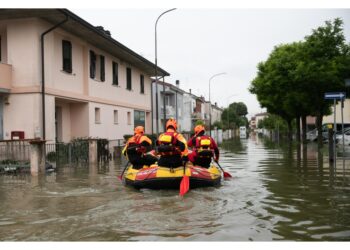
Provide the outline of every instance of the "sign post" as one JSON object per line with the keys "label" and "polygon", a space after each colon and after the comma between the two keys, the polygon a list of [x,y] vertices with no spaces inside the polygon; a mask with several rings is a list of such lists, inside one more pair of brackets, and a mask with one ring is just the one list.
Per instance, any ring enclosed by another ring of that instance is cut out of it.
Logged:
{"label": "sign post", "polygon": [[343,150],[343,158],[344,156],[344,132],[343,113],[343,106],[344,108],[343,102],[346,96],[346,93],[344,92],[327,92],[326,94],[325,92],[324,98],[327,100],[333,100],[334,104],[334,110],[333,108],[334,116],[334,137],[333,135],[334,148],[333,153],[334,151],[334,166],[336,163],[336,134],[337,130],[336,121],[336,102],[337,100],[341,100],[342,105],[341,106],[342,127],[342,132]]}

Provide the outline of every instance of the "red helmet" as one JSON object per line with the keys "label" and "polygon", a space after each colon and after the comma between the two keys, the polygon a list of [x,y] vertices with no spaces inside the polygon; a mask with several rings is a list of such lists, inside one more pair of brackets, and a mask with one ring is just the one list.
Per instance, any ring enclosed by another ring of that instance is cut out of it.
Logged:
{"label": "red helmet", "polygon": [[176,130],[177,130],[177,123],[175,119],[171,118],[167,121],[166,125],[166,129],[169,129],[167,128],[172,127]]}
{"label": "red helmet", "polygon": [[202,125],[197,125],[194,129],[195,134],[199,134],[200,132],[205,131],[205,127]]}
{"label": "red helmet", "polygon": [[144,127],[142,126],[137,126],[136,128],[135,126],[134,133],[135,134],[143,134],[144,132]]}

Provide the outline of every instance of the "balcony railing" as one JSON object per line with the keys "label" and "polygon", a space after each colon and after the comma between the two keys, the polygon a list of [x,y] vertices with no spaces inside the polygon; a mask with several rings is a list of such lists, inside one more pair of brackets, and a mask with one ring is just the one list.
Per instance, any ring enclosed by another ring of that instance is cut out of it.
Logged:
{"label": "balcony railing", "polygon": [[12,82],[12,65],[11,65],[0,63],[0,89],[10,90]]}
{"label": "balcony railing", "polygon": [[[173,117],[176,115],[175,111],[175,107],[167,105],[166,108],[166,119],[170,119],[168,118]],[[164,109],[162,106],[160,110],[161,111],[160,115],[161,115],[162,118],[164,113]]]}

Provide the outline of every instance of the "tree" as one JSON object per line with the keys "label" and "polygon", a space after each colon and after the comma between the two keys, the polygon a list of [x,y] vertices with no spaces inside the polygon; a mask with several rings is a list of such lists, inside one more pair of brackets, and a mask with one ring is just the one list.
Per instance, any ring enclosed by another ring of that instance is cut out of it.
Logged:
{"label": "tree", "polygon": [[349,71],[350,65],[349,61],[350,55],[350,48],[349,44],[346,44],[345,37],[343,33],[343,21],[338,18],[333,21],[325,21],[325,26],[321,26],[314,30],[310,36],[305,37],[304,56],[303,63],[299,65],[296,71],[296,76],[301,81],[308,82],[306,90],[310,95],[314,101],[312,107],[312,114],[316,116],[318,135],[318,140],[319,146],[322,146],[322,120],[324,115],[330,113],[330,107],[332,103],[324,99],[324,92],[345,91],[344,79],[348,77],[350,73]]}
{"label": "tree", "polygon": [[301,116],[304,131],[303,138],[306,138],[305,131],[307,115],[317,115],[317,126],[319,130],[319,141],[322,146],[322,117],[330,112],[330,107],[331,103],[324,100],[324,92],[340,91],[344,91],[344,79],[349,73],[350,64],[349,63],[349,45],[345,43],[345,39],[342,30],[342,21],[336,18],[333,22],[327,21],[325,26],[317,28],[311,35],[306,37],[304,41],[295,43],[276,46],[269,56],[267,60],[258,64],[258,72],[249,89],[251,93],[256,94],[261,106],[266,107],[268,112],[279,116],[286,120],[289,130],[289,138],[291,139],[292,120],[296,118],[296,123],[299,127],[299,119]]}
{"label": "tree", "polygon": [[252,82],[250,89],[249,87],[250,92],[256,94],[261,106],[266,107],[268,112],[279,116],[287,122],[288,128],[288,136],[290,140],[292,137],[292,122],[294,118],[300,116],[300,111],[304,109],[304,104],[301,100],[305,101],[307,100],[304,96],[302,90],[299,89],[300,84],[296,80],[294,76],[294,71],[299,63],[301,46],[301,43],[295,43],[291,44],[288,44],[276,46],[266,61],[258,64],[258,75]]}
{"label": "tree", "polygon": [[224,127],[228,128],[232,128],[232,124],[234,128],[235,127],[243,126],[247,126],[248,122],[246,115],[248,114],[248,110],[246,105],[242,102],[234,102],[227,106],[229,107],[224,109],[222,114],[221,117],[222,122],[227,126]]}

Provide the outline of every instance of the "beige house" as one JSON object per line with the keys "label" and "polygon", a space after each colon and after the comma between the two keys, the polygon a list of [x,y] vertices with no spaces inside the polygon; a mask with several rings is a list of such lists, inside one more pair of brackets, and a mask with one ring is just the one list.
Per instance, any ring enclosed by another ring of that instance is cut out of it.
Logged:
{"label": "beige house", "polygon": [[[0,9],[0,139],[10,139],[15,136],[30,138],[40,137],[52,142],[57,141],[62,141],[66,142],[78,137],[95,137],[113,139],[122,139],[123,135],[132,133],[135,125],[144,125],[147,133],[152,133],[151,77],[154,73],[155,65],[113,39],[109,32],[100,27],[95,27],[66,9]],[[165,70],[158,68],[159,75],[169,75]]]}

